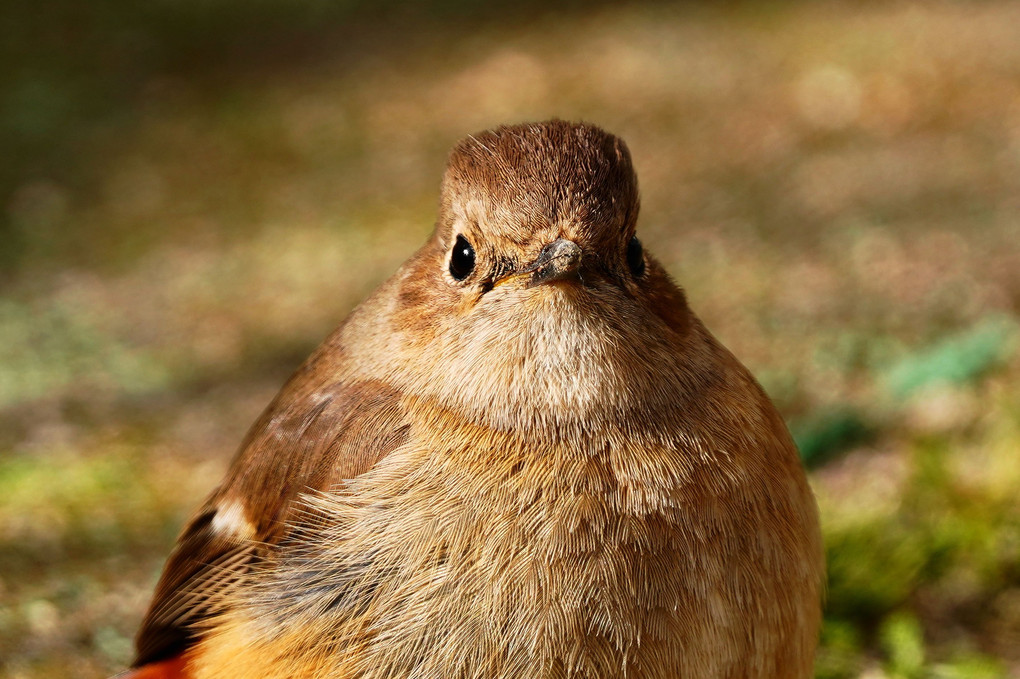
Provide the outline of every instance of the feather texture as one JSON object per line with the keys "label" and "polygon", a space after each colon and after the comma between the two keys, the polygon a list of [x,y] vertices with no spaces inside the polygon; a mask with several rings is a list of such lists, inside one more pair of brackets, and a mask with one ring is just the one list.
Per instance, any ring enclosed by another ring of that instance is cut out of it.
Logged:
{"label": "feather texture", "polygon": [[[679,289],[651,255],[633,263],[638,202],[636,180],[624,142],[592,126],[556,121],[502,128],[468,138],[453,151],[444,179],[439,222],[431,240],[348,318],[293,377],[253,427],[225,479],[185,530],[169,562],[138,640],[139,665],[186,651],[194,679],[223,677],[420,678],[803,678],[811,676],[820,612],[823,565],[815,505],[792,441],[778,414],[750,373],[702,326]],[[566,253],[553,276],[532,274],[552,243]],[[448,273],[453,243],[469,243],[473,256]]]}

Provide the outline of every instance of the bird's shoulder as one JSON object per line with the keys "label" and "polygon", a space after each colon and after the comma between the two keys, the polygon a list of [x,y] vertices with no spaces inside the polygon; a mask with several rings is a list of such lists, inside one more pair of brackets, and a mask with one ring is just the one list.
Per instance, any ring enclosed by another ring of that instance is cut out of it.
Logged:
{"label": "bird's shoulder", "polygon": [[136,641],[136,666],[171,657],[186,649],[200,633],[204,622],[221,611],[230,594],[265,554],[281,541],[296,512],[301,510],[300,495],[325,490],[365,472],[407,440],[409,426],[402,393],[378,381],[344,379],[342,369],[328,352],[319,351],[300,368],[253,425],[223,479],[182,532],[164,568]]}

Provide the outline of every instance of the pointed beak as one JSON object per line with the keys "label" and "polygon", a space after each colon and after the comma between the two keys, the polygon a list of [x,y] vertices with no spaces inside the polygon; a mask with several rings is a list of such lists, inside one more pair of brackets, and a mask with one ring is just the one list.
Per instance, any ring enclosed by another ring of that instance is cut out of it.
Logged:
{"label": "pointed beak", "polygon": [[577,244],[569,240],[560,238],[544,247],[537,258],[519,273],[530,274],[529,287],[556,280],[561,280],[576,276],[581,262],[581,249]]}
{"label": "pointed beak", "polygon": [[493,285],[498,286],[513,280],[528,279],[524,287],[531,287],[544,283],[557,280],[561,280],[577,276],[582,254],[579,246],[572,241],[560,238],[544,247],[536,259],[525,267],[501,277]]}

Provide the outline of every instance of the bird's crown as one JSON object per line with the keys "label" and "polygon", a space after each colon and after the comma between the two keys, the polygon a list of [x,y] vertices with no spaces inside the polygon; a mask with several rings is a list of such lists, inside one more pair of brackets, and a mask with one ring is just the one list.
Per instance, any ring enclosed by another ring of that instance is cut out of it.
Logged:
{"label": "bird's crown", "polygon": [[547,122],[505,126],[467,137],[452,150],[443,181],[437,237],[446,247],[453,247],[458,236],[464,238],[483,260],[489,258],[493,276],[504,272],[500,270],[533,262],[543,248],[560,238],[575,244],[589,266],[607,269],[619,268],[620,259],[604,255],[623,252],[634,231],[639,206],[637,184],[628,149],[622,140],[592,125],[555,120]]}

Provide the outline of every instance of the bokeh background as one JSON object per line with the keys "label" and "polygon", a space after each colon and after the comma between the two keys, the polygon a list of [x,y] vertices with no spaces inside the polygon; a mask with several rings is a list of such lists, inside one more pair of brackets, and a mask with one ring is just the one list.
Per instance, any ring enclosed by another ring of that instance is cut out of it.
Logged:
{"label": "bokeh background", "polygon": [[19,678],[104,677],[130,660],[132,636],[177,530],[218,479],[247,427],[299,361],[430,233],[446,151],[463,135],[498,124],[553,116],[597,122],[628,140],[644,194],[641,236],[682,284],[709,327],[752,368],[787,417],[811,469],[826,534],[830,582],[818,677],[1020,678],[1020,2],[887,2],[633,3],[430,0],[421,3],[257,0],[41,0],[0,6],[0,675]]}

